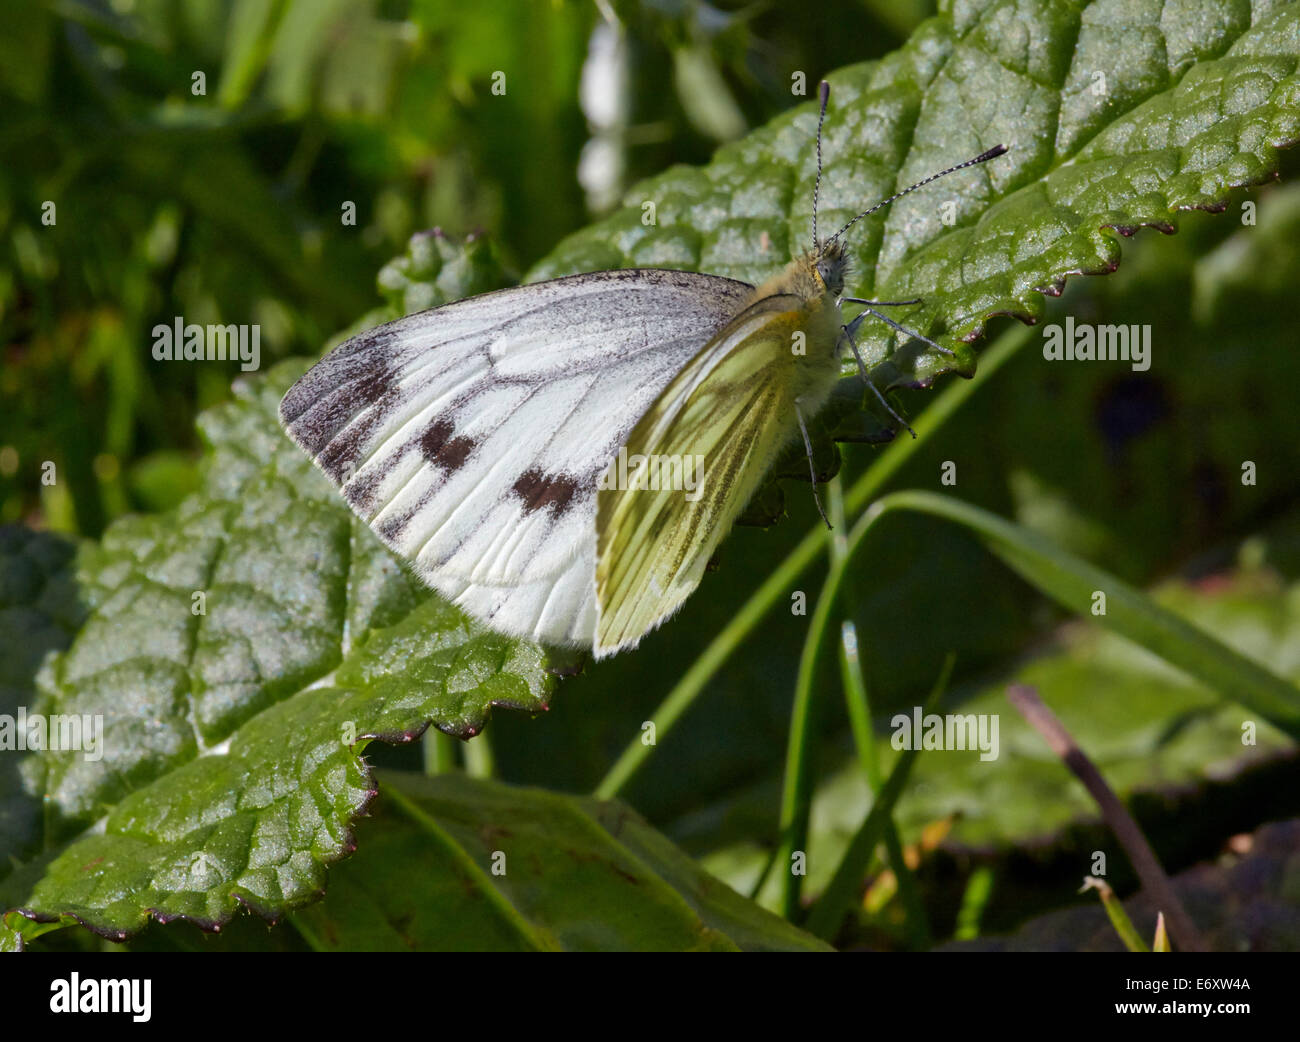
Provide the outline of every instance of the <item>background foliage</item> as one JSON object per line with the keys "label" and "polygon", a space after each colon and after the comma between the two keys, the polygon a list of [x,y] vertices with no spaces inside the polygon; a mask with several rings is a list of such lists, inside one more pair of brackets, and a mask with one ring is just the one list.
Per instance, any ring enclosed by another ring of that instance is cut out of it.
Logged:
{"label": "background foliage", "polygon": [[[374,272],[392,310],[409,311],[523,273],[629,262],[586,254],[619,241],[619,216],[551,250],[640,179],[676,162],[694,163],[792,105],[791,72],[808,77],[896,49],[929,12],[925,4],[823,2],[805,11],[674,2],[615,4],[628,59],[616,104],[574,105],[613,43],[600,7],[582,3],[137,3],[24,5],[0,45],[0,205],[4,415],[0,422],[0,519],[80,540],[130,512],[171,510],[200,488],[206,513],[162,533],[154,520],[120,526],[80,564],[103,583],[78,589],[69,542],[47,534],[9,534],[1,548],[7,646],[4,706],[23,704],[47,653],[84,634],[51,683],[83,695],[88,678],[129,691],[134,668],[156,688],[166,657],[121,654],[203,558],[203,525],[238,526],[241,553],[224,558],[230,589],[253,583],[259,553],[279,568],[307,534],[355,549],[357,536],[313,504],[328,492],[260,419],[300,362],[374,306]],[[811,947],[814,939],[718,893],[700,865],[746,893],[755,887],[774,840],[792,687],[807,621],[777,608],[622,793],[654,830],[555,792],[589,792],[691,662],[816,519],[809,498],[795,486],[784,525],[736,532],[723,549],[720,572],[643,651],[542,690],[509,680],[520,663],[449,624],[381,561],[339,550],[353,596],[337,605],[306,585],[282,588],[232,622],[274,633],[276,611],[325,605],[291,647],[207,647],[211,715],[154,743],[104,790],[64,776],[58,814],[36,804],[8,754],[0,764],[0,841],[13,844],[4,903],[19,903],[65,840],[112,805],[116,821],[149,811],[125,795],[284,697],[240,742],[258,756],[295,736],[286,773],[316,771],[337,804],[321,814],[321,850],[240,899],[274,891],[290,905],[329,882],[329,896],[271,933],[241,916],[218,941],[182,924],[149,927],[132,946],[472,946]],[[1252,192],[1258,222],[1244,224],[1238,193],[1226,214],[1181,216],[1178,236],[1139,235],[1112,278],[1073,281],[1042,318],[1152,325],[1154,370],[1044,363],[1034,338],[898,474],[893,485],[936,488],[940,462],[957,461],[960,497],[1014,519],[1143,588],[1282,675],[1300,678],[1296,583],[1300,579],[1294,331],[1282,302],[1300,274],[1300,194],[1285,185]],[[852,573],[850,605],[878,721],[922,701],[947,651],[957,656],[949,703],[1002,714],[1004,758],[997,771],[955,755],[921,758],[898,816],[928,909],[920,929],[897,879],[880,863],[842,942],[904,947],[1018,927],[1037,912],[1070,905],[1090,851],[1107,846],[1081,793],[1006,712],[1000,691],[1011,678],[1037,684],[1134,807],[1171,871],[1221,855],[1228,837],[1300,811],[1291,741],[1264,726],[1257,748],[1240,747],[1241,712],[1127,644],[1067,620],[956,529],[911,516],[890,520]],[[582,866],[648,878],[662,932],[647,937],[608,914],[604,936],[577,910],[511,895],[507,912],[486,879],[460,876],[492,849],[477,829],[509,804],[519,830],[580,837],[584,856],[546,876],[553,893],[593,886]],[[365,721],[361,733],[413,737],[412,721],[439,711],[478,731],[484,712],[455,700],[464,676],[501,678],[489,696],[547,714],[494,713],[486,742],[368,747],[367,758],[389,768],[391,795],[357,831],[358,857],[325,870],[354,840],[346,824],[370,799],[366,779],[326,752],[341,714]],[[163,878],[177,819],[151,830],[147,878],[167,916],[219,919],[229,895],[164,904],[168,893],[210,894],[224,849],[273,844],[284,814],[306,814],[287,791],[226,815],[185,888]],[[148,356],[149,328],[177,314],[197,322],[260,322],[271,384],[230,403],[232,372],[213,364],[161,367]],[[824,775],[812,806],[810,893],[822,887],[869,800],[844,717],[832,711],[817,742]],[[322,673],[332,628],[364,621],[384,637],[328,663],[333,694],[297,685]],[[395,705],[382,683],[394,660],[417,664],[430,704]],[[424,782],[418,771],[452,766],[552,792],[512,797],[458,773]],[[228,664],[274,662],[283,691],[228,684]],[[99,635],[82,620],[112,597],[136,605],[136,631],[115,611]],[[489,101],[494,69],[526,70],[529,87]],[[177,780],[198,793],[223,791],[210,758]],[[135,899],[100,926],[109,935],[143,925]],[[1273,916],[1260,946],[1295,947],[1289,918]],[[856,445],[844,453],[847,484],[878,452]],[[95,944],[84,931],[60,931],[31,946]],[[1227,18],[1262,18],[1271,5],[1226,5]],[[202,464],[194,417],[216,404],[199,428],[216,453]],[[56,460],[62,480],[51,488],[37,481],[43,460]],[[165,707],[126,706],[123,715],[169,720]],[[58,225],[40,225],[41,202],[58,199]],[[1241,485],[1241,461],[1257,463],[1259,485]],[[446,905],[467,890],[479,895],[471,912]],[[80,862],[48,877],[75,888]],[[269,459],[274,478],[239,484]],[[346,200],[357,204],[356,227],[338,220]],[[907,393],[907,409],[923,411],[929,393]],[[206,96],[191,94],[194,72],[206,73]],[[452,238],[409,238],[436,225]],[[1116,888],[1132,889],[1116,854]],[[43,833],[46,853],[20,847]]]}

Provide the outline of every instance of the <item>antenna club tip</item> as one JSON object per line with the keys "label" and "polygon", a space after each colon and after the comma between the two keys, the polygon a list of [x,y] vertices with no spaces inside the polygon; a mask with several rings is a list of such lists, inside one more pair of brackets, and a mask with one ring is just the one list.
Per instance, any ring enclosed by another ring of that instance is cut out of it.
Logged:
{"label": "antenna club tip", "polygon": [[976,162],[984,162],[1002,155],[1009,151],[1009,146],[1004,144],[1000,144],[983,153],[977,158]]}
{"label": "antenna club tip", "polygon": [[821,80],[819,87],[819,96],[822,106],[825,106],[829,97],[830,86],[827,80]]}

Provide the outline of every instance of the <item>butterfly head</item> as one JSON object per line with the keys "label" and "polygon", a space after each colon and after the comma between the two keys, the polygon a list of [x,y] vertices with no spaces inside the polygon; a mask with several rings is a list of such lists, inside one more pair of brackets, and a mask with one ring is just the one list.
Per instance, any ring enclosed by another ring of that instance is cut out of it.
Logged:
{"label": "butterfly head", "polygon": [[812,257],[812,264],[827,293],[837,298],[843,293],[848,267],[847,251],[844,242],[839,239],[832,239],[823,245]]}

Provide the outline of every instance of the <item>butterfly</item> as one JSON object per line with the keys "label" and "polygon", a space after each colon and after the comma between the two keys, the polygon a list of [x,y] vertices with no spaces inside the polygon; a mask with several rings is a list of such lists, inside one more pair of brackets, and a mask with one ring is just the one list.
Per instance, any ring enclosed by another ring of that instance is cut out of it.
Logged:
{"label": "butterfly", "polygon": [[[868,313],[903,330],[875,307],[918,301],[871,302],[843,295],[848,262],[844,236],[860,219],[933,180],[1002,155],[1003,145],[921,181],[860,214],[825,241],[817,235],[817,200],[821,179],[821,134],[830,90],[822,83],[811,249],[759,287],[719,276],[661,269],[600,271],[491,292],[405,317],[355,336],[332,350],[290,388],[279,405],[280,422],[378,536],[440,594],[493,630],[550,645],[589,649],[598,660],[630,647],[676,612],[699,583],[708,562],[782,450],[802,437],[817,487],[806,420],[824,406],[840,376],[840,349],[849,344],[867,380],[853,334]],[[866,310],[845,325],[841,303],[862,303]]]}

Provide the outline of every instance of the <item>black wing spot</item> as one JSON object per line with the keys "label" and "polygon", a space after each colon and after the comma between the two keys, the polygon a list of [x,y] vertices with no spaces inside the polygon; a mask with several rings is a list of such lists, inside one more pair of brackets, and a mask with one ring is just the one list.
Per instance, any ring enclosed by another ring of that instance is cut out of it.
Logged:
{"label": "black wing spot", "polygon": [[449,473],[457,471],[466,461],[476,447],[474,440],[466,437],[454,437],[454,425],[447,420],[441,419],[434,422],[419,439],[420,450],[425,460],[441,467]]}
{"label": "black wing spot", "polygon": [[579,480],[566,474],[546,475],[534,468],[524,472],[512,487],[512,491],[523,501],[525,513],[532,513],[543,508],[552,508],[555,516],[562,515],[570,506],[579,489]]}

